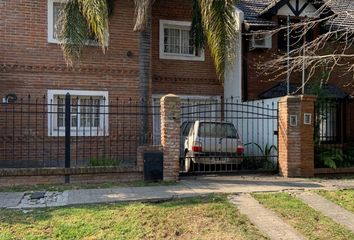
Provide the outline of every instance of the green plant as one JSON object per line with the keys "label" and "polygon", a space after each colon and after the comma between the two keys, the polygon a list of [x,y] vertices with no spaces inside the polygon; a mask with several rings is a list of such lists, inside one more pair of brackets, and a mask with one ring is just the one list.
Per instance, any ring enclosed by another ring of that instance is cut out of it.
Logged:
{"label": "green plant", "polygon": [[325,167],[334,168],[334,169],[343,165],[344,156],[343,151],[343,150],[338,148],[334,149],[324,148],[326,147],[317,146],[315,150],[316,156],[316,167]]}
{"label": "green plant", "polygon": [[346,148],[343,152],[344,154],[344,166],[342,167],[350,167],[354,166],[354,147],[350,147]]}
{"label": "green plant", "polygon": [[273,155],[272,153],[273,151],[277,152],[277,146],[268,144],[266,144],[263,149],[259,144],[258,144],[254,142],[250,143],[245,144],[245,146],[252,145],[256,146],[259,150],[261,154],[261,156],[260,158],[262,162],[261,167],[265,169],[275,169],[276,166],[275,165],[274,161],[271,159]]}
{"label": "green plant", "polygon": [[92,157],[90,160],[90,166],[118,166],[122,164],[123,163],[121,159],[116,158],[112,157],[106,157],[102,156],[104,157]]}
{"label": "green plant", "polygon": [[266,144],[264,148],[263,148],[258,144],[254,142],[250,143],[245,144],[245,146],[253,144],[254,145],[259,149],[264,159],[264,160],[268,160],[271,156],[272,154],[272,150],[277,151],[277,146],[273,145]]}

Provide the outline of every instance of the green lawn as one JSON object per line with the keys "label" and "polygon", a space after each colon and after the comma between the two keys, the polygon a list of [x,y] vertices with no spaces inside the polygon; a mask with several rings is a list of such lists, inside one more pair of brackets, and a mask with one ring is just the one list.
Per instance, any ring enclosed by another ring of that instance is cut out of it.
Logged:
{"label": "green lawn", "polygon": [[349,239],[354,239],[354,234],[317,211],[316,211],[304,203],[300,200],[288,193],[274,193],[270,194],[252,194],[259,202],[279,215],[283,219],[305,236],[311,239],[332,239],[330,240],[340,239],[344,240]]}
{"label": "green lawn", "polygon": [[320,190],[322,191],[316,191],[318,194],[333,202],[354,213],[354,189],[349,189],[351,190],[344,190],[330,191],[326,191]]}
{"label": "green lawn", "polygon": [[0,210],[0,239],[106,239],[229,239],[265,239],[258,230],[227,201],[226,197],[213,195],[208,197],[187,199],[155,204],[138,203],[126,204],[116,204],[96,205],[37,210],[27,213],[16,210]]}
{"label": "green lawn", "polygon": [[120,183],[115,183],[111,182],[103,183],[69,184],[62,184],[40,185],[23,185],[7,187],[0,187],[0,192],[15,192],[38,191],[59,191],[61,192],[66,190],[83,189],[100,189],[104,188],[125,187],[133,187],[156,186],[167,186],[179,184],[174,181],[161,181],[157,182],[137,181],[134,182]]}

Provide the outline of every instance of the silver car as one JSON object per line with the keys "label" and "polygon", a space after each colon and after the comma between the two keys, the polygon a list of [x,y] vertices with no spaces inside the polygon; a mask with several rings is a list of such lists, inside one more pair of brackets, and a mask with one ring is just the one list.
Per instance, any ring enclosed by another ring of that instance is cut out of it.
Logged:
{"label": "silver car", "polygon": [[243,160],[244,146],[234,125],[231,123],[219,121],[195,121],[191,126],[188,134],[185,140],[184,147],[185,158],[184,165],[184,169],[187,173],[191,169],[191,165],[195,163],[200,164],[230,164],[239,165]]}

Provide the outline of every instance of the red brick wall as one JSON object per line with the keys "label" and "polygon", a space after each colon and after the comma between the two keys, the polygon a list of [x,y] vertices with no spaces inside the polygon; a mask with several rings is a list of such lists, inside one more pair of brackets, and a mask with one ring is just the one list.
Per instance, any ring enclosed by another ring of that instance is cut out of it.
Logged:
{"label": "red brick wall", "polygon": [[[92,46],[86,47],[83,58],[74,69],[68,68],[63,58],[62,52],[58,44],[48,43],[47,38],[47,0],[15,0],[1,3],[1,13],[2,19],[6,19],[5,24],[1,25],[0,48],[0,97],[12,92],[16,93],[20,97],[25,96],[29,93],[42,96],[47,93],[47,89],[73,89],[96,90],[108,90],[111,98],[121,98],[138,97],[138,73],[139,67],[138,34],[132,31],[134,24],[134,8],[133,1],[128,0],[116,1],[115,10],[110,22],[110,35],[108,51],[105,56],[99,48]],[[159,59],[159,19],[174,20],[182,20],[187,21],[191,19],[191,2],[187,0],[178,1],[166,0],[159,0],[154,3],[152,14],[152,71],[153,81],[152,92],[161,94],[170,93],[198,95],[221,95],[223,91],[222,85],[218,83],[212,59],[207,49],[204,62],[190,61],[164,60]],[[128,50],[133,52],[133,57],[127,57]]]}
{"label": "red brick wall", "polygon": [[[143,173],[141,172],[116,173],[111,173],[107,172],[109,173],[92,174],[70,175],[70,183],[74,184],[83,183],[105,183],[110,182],[108,183],[120,182],[118,183],[127,182],[135,182],[143,180]],[[4,187],[9,186],[23,186],[38,185],[65,184],[65,175],[50,175],[52,176],[45,175],[40,176],[6,176],[0,177],[0,186]]]}
{"label": "red brick wall", "polygon": [[[273,66],[263,66],[264,64],[272,59],[276,59],[285,53],[279,50],[278,49],[278,38],[276,34],[272,38],[272,49],[258,49],[248,50],[248,45],[243,57],[247,60],[246,68],[247,70],[247,98],[250,100],[259,99],[259,95],[268,90],[279,83],[286,80],[286,75],[280,77],[276,77],[278,73],[271,74],[274,68]],[[301,83],[301,72],[297,72],[291,74],[290,81],[293,83]]]}
{"label": "red brick wall", "polygon": [[[15,0],[2,2],[1,11],[2,19],[6,19],[1,33],[0,46],[0,97],[10,92],[14,92],[20,97],[28,94],[37,95],[45,95],[48,89],[73,89],[96,90],[109,90],[110,97],[136,98],[138,91],[138,34],[132,31],[134,24],[134,7],[133,2],[128,0],[116,1],[115,11],[110,22],[110,32],[109,47],[105,56],[100,49],[94,46],[86,47],[83,58],[74,70],[67,67],[63,58],[62,52],[58,44],[48,43],[47,38],[47,0]],[[133,52],[133,57],[129,58],[126,54],[129,50]]]}

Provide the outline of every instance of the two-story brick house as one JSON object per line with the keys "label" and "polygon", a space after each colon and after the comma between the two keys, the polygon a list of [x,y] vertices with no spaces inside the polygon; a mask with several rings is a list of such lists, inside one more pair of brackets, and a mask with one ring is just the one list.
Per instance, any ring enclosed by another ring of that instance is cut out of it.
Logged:
{"label": "two-story brick house", "polygon": [[[55,104],[59,101],[63,101],[64,94],[68,92],[78,98],[79,103],[86,103],[88,98],[93,98],[98,104],[103,98],[107,102],[118,99],[123,100],[131,99],[135,102],[139,97],[139,34],[133,31],[135,15],[134,1],[126,0],[115,1],[114,11],[110,20],[108,50],[105,55],[92,41],[84,50],[83,58],[73,67],[68,67],[65,63],[59,42],[56,38],[56,20],[65,0],[26,1],[0,1],[0,32],[0,96],[5,102],[7,94],[15,94],[18,102],[22,98],[26,99],[30,93],[31,99],[47,97],[49,103]],[[165,94],[172,93],[180,95],[193,101],[205,100],[216,101],[223,93],[223,89],[217,78],[213,62],[208,49],[194,49],[189,32],[191,24],[191,1],[158,0],[153,5],[152,14],[151,74],[149,100],[158,105],[160,97]],[[57,128],[64,121],[57,121],[50,128]],[[157,128],[153,131],[158,135],[160,130]],[[157,117],[154,121],[160,121]]]}

